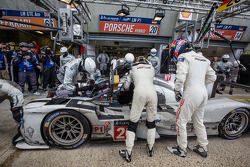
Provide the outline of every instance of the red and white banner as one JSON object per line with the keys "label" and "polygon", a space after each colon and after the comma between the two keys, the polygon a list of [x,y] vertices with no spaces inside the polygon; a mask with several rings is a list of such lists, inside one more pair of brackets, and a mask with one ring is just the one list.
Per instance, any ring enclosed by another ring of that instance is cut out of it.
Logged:
{"label": "red and white banner", "polygon": [[[228,25],[224,24],[217,24],[215,27],[215,31],[222,35],[228,39],[233,41],[237,41],[241,40],[247,28],[247,26]],[[215,35],[211,32],[210,33],[210,39],[215,40],[224,40],[219,37]],[[208,33],[207,32],[206,38],[208,37]]]}
{"label": "red and white banner", "polygon": [[160,22],[153,22],[153,19],[146,18],[128,17],[113,16],[105,15],[100,15],[100,32],[113,33],[132,34],[152,35],[158,35],[160,30]]}

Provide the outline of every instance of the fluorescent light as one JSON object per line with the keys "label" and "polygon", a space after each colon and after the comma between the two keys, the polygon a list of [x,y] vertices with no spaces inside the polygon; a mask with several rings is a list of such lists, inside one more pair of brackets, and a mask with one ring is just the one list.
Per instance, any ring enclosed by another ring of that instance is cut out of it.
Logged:
{"label": "fluorescent light", "polygon": [[122,9],[119,10],[116,15],[121,16],[125,16],[130,15],[129,8],[128,6],[124,5],[122,5]]}
{"label": "fluorescent light", "polygon": [[41,34],[45,34],[41,31],[36,31],[34,32]]}
{"label": "fluorescent light", "polygon": [[162,8],[157,8],[155,11],[155,15],[153,19],[155,21],[161,21],[165,16],[165,10],[161,9]]}

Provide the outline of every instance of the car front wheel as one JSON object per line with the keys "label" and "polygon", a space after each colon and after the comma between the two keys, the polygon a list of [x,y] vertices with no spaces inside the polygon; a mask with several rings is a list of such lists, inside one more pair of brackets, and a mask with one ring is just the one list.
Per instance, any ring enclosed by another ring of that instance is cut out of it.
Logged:
{"label": "car front wheel", "polygon": [[59,110],[61,111],[56,111],[51,113],[46,116],[43,122],[42,127],[43,136],[48,145],[56,146],[57,147],[67,149],[73,149],[78,147],[85,143],[89,138],[90,136],[90,126],[88,121],[84,116],[77,112],[72,110]]}
{"label": "car front wheel", "polygon": [[226,115],[222,120],[219,125],[218,129],[219,131],[219,135],[224,138],[232,140],[235,139],[239,138],[242,134],[242,133],[248,129],[249,123],[249,112],[248,110],[243,108],[239,108],[239,109],[234,110]]}

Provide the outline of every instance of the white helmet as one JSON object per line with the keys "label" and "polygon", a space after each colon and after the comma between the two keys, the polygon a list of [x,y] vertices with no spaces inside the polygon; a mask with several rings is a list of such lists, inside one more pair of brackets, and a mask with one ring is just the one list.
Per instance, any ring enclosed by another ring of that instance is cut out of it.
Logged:
{"label": "white helmet", "polygon": [[68,49],[65,47],[61,47],[60,50],[61,54],[62,53],[68,52]]}
{"label": "white helmet", "polygon": [[235,67],[238,67],[240,63],[240,61],[239,60],[235,60],[233,63],[234,68]]}
{"label": "white helmet", "polygon": [[228,54],[224,54],[222,57],[222,59],[230,59],[230,56]]}
{"label": "white helmet", "polygon": [[158,51],[154,48],[152,48],[150,52],[151,57],[152,56],[156,56],[157,52]]}
{"label": "white helmet", "polygon": [[94,60],[92,58],[88,57],[87,57],[84,62],[84,67],[85,71],[86,71],[91,74],[95,72],[96,70],[96,64]]}
{"label": "white helmet", "polygon": [[133,54],[131,53],[127,53],[125,56],[126,61],[131,64],[132,63],[134,62],[134,58],[135,59]]}

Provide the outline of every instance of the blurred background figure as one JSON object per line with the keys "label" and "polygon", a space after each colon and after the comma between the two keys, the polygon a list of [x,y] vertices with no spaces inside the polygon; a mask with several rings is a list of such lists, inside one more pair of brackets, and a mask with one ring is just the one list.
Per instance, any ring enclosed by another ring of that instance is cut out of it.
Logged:
{"label": "blurred background figure", "polygon": [[37,65],[37,61],[36,59],[28,49],[29,49],[30,45],[24,42],[22,42],[19,44],[20,50],[17,56],[14,60],[13,65],[18,67],[18,78],[19,82],[17,83],[21,86],[23,93],[24,91],[26,81],[28,84],[30,81],[31,88],[31,92],[35,95],[40,95],[39,91],[38,93],[37,90],[37,86],[35,69]]}
{"label": "blurred background figure", "polygon": [[[224,81],[230,81],[230,71],[232,70],[233,64],[229,61],[230,57],[228,54],[226,54],[222,56],[222,60],[218,62],[215,63],[214,70],[216,71],[217,75],[222,75],[224,77]],[[220,85],[219,83],[217,90],[215,91],[219,94],[221,94],[223,93],[219,91],[224,91],[226,87],[226,85],[222,83]]]}
{"label": "blurred background figure", "polygon": [[[240,70],[245,71],[246,71],[246,69],[242,64],[241,65],[239,60],[235,60],[233,63],[233,66],[230,73],[230,82],[236,83],[238,78],[238,75]],[[233,90],[234,86],[232,85],[230,85],[230,87],[229,94],[231,95],[233,94]]]}
{"label": "blurred background figure", "polygon": [[37,64],[35,68],[36,78],[37,85],[37,89],[39,89],[40,84],[39,80],[40,80],[39,78],[41,77],[41,73],[42,69],[41,59],[37,49],[37,46],[33,43],[34,41],[31,43],[30,44],[30,51],[33,57],[35,57],[36,61],[37,61],[36,64]]}
{"label": "blurred background figure", "polygon": [[47,91],[47,87],[49,87],[51,89],[55,87],[56,71],[56,63],[54,55],[52,53],[51,48],[45,46],[44,51],[41,57],[41,61],[43,65],[43,74],[42,72],[43,78],[43,90],[46,91]]}
{"label": "blurred background figure", "polygon": [[106,54],[104,50],[98,55],[97,60],[97,61],[100,67],[99,69],[100,69],[102,75],[106,75],[108,63],[109,63],[109,58],[107,52]]}
{"label": "blurred background figure", "polygon": [[76,58],[72,55],[70,53],[69,55],[68,49],[65,47],[61,47],[60,52],[62,55],[60,57],[60,67],[64,66],[67,62],[70,62]]}
{"label": "blurred background figure", "polygon": [[4,50],[3,46],[4,47],[2,43],[0,43],[0,79],[4,79],[9,80],[8,64],[7,59],[5,53],[6,55],[6,49],[4,52],[3,48]]}
{"label": "blurred background figure", "polygon": [[13,67],[12,62],[15,57],[16,57],[17,53],[15,51],[15,43],[13,42],[9,42],[7,45],[7,51],[6,55],[8,66],[9,78],[11,81],[18,82],[17,77],[18,74],[17,71],[16,69],[14,75],[13,72]]}
{"label": "blurred background figure", "polygon": [[160,71],[160,60],[158,56],[157,55],[157,50],[154,48],[153,47],[150,51],[150,57],[149,55],[148,60],[152,65],[155,69],[155,73],[158,74]]}

